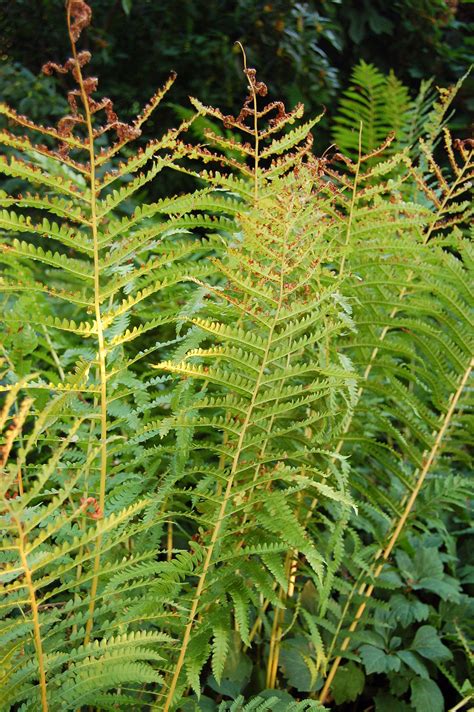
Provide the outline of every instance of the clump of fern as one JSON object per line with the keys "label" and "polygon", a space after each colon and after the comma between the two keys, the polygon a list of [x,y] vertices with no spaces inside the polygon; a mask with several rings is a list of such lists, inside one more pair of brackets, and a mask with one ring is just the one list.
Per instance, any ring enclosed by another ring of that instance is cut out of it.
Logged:
{"label": "clump of fern", "polygon": [[[137,147],[141,128],[174,80],[173,76],[132,124],[120,122],[109,99],[96,97],[97,80],[85,75],[90,55],[76,46],[92,15],[84,0],[68,0],[67,16],[72,56],[62,65],[49,62],[44,69],[73,77],[68,113],[55,127],[41,127],[2,104],[0,110],[13,127],[0,133],[5,152],[0,168],[6,179],[0,217],[4,338],[1,352],[2,524],[6,534],[2,557],[0,617],[2,703],[26,710],[126,709],[145,706],[164,711],[190,708],[204,691],[220,689],[231,659],[257,655],[265,672],[266,699],[251,699],[244,709],[270,709],[272,691],[284,682],[290,649],[305,672],[302,692],[312,698],[289,704],[288,709],[318,709],[328,698],[344,656],[357,666],[361,626],[379,622],[386,601],[378,592],[397,547],[410,547],[409,531],[424,526],[430,501],[453,508],[470,492],[463,478],[450,476],[453,463],[466,467],[472,349],[470,325],[472,251],[465,232],[471,209],[466,197],[473,171],[472,143],[453,140],[443,123],[455,90],[443,93],[425,120],[413,120],[414,107],[401,84],[361,64],[355,77],[366,90],[347,97],[337,151],[314,157],[311,132],[320,117],[302,124],[303,106],[287,111],[282,102],[261,103],[268,89],[243,62],[249,93],[236,118],[192,99],[197,115],[223,123],[225,133],[208,128],[205,145],[188,145],[182,138],[194,117],[147,145]],[[194,193],[140,203],[141,191],[168,169],[186,172],[200,184]],[[441,131],[449,170],[439,166],[434,152]],[[356,132],[347,132],[356,106]],[[222,709],[245,705],[240,697]]]}
{"label": "clump of fern", "polygon": [[[327,228],[334,271],[339,275],[341,296],[353,307],[355,326],[353,337],[346,337],[339,347],[352,358],[359,375],[358,402],[340,434],[334,429],[326,440],[333,453],[326,475],[343,454],[349,455],[351,487],[360,513],[336,540],[345,553],[335,560],[355,578],[353,585],[339,575],[330,579],[335,591],[327,608],[322,587],[313,588],[321,611],[312,620],[307,611],[299,614],[298,631],[306,629],[314,660],[304,659],[315,690],[321,677],[328,676],[320,697],[325,700],[341,659],[339,644],[345,652],[352,638],[344,630],[344,623],[354,605],[353,620],[348,620],[350,634],[354,632],[368,605],[384,564],[410,526],[420,493],[441,467],[440,448],[464,462],[466,429],[459,422],[466,408],[467,386],[472,368],[470,332],[470,307],[472,295],[467,287],[471,267],[470,246],[463,234],[470,217],[470,204],[465,199],[472,175],[472,150],[469,142],[454,141],[442,123],[457,88],[444,92],[423,125],[425,135],[410,156],[406,151],[394,151],[395,137],[387,137],[379,147],[372,141],[364,153],[364,123],[360,124],[354,161],[340,153],[318,162],[317,171],[325,176],[313,205],[316,213],[322,194],[329,200],[325,207],[334,218]],[[258,619],[266,622],[269,639],[266,682],[271,688],[276,682],[282,640],[294,625],[280,607],[298,610],[308,577],[296,573],[300,564],[298,547],[286,556],[285,581],[281,581],[278,605],[268,595]],[[235,153],[222,161],[231,168],[233,176],[205,172],[203,176],[215,185],[236,186],[245,197],[245,185],[254,184],[253,204],[258,206],[260,185],[268,177],[261,163],[261,143],[268,137],[255,131],[257,151],[240,146],[241,138],[224,144]],[[322,498],[301,495],[299,514],[308,535],[321,542],[317,511]],[[240,132],[252,133],[241,118],[259,116],[251,111],[252,92],[237,120],[210,109],[208,114]],[[436,137],[442,129],[452,175],[439,167],[433,154]],[[278,161],[268,168],[268,175],[285,172]],[[459,498],[466,495],[466,482],[458,480]],[[224,146],[223,139],[208,131],[208,138]],[[452,506],[447,492],[444,506]],[[377,421],[379,425],[372,432],[370,423]]]}
{"label": "clump of fern", "polygon": [[[217,161],[237,172],[200,171],[199,175],[213,191],[232,192],[240,197],[234,204],[236,226],[231,244],[212,262],[218,282],[197,281],[207,299],[197,315],[182,319],[186,335],[173,358],[155,365],[159,372],[174,374],[179,378],[173,416],[146,426],[141,437],[176,432],[176,454],[171,467],[175,485],[166,500],[171,520],[169,562],[187,562],[186,577],[179,592],[180,610],[172,625],[177,637],[182,639],[159,700],[165,710],[174,708],[188,685],[199,695],[201,685],[199,674],[209,657],[215,679],[220,681],[231,641],[231,627],[238,629],[242,644],[251,645],[261,596],[268,597],[279,607],[279,598],[272,591],[285,580],[289,551],[297,547],[306,557],[307,571],[324,597],[332,562],[322,543],[317,545],[308,538],[301,520],[305,492],[315,492],[329,506],[325,521],[327,531],[340,527],[351,504],[347,492],[347,472],[342,462],[333,467],[331,476],[323,474],[332,454],[326,449],[352,409],[354,382],[351,364],[332,349],[336,338],[352,328],[349,308],[340,295],[338,277],[330,267],[330,232],[332,224],[327,195],[320,194],[320,176],[309,154],[311,122],[285,135],[284,129],[300,115],[301,107],[287,114],[281,102],[257,108],[257,95],[266,95],[266,86],[256,80],[255,71],[248,68],[249,96],[239,117],[224,117],[225,122],[252,136],[252,143],[220,138],[216,143],[233,152],[231,156],[198,148],[192,153],[208,162]],[[206,109],[194,100],[200,110],[224,118],[218,110]]]}
{"label": "clump of fern", "polygon": [[[365,634],[357,635],[357,628],[372,621],[371,611],[381,599],[374,600],[374,588],[379,584],[385,587],[384,564],[406,539],[411,526],[423,527],[427,512],[425,503],[431,492],[439,497],[444,475],[465,464],[469,397],[468,385],[472,370],[471,307],[472,255],[467,230],[472,211],[468,196],[474,167],[471,142],[455,141],[442,122],[457,88],[443,92],[424,126],[424,136],[410,155],[401,151],[383,161],[383,145],[363,155],[364,124],[359,124],[357,157],[352,160],[336,153],[336,166],[326,165],[328,177],[336,192],[340,211],[349,218],[343,236],[347,249],[341,268],[351,276],[345,283],[354,305],[355,336],[348,352],[360,374],[359,399],[353,416],[336,449],[350,456],[351,482],[358,493],[359,515],[352,520],[355,531],[347,533],[348,554],[341,569],[346,575],[337,582],[340,592],[331,605],[331,616],[317,621],[326,631],[328,658],[333,661],[319,699],[326,701],[346,649],[350,658]],[[450,478],[438,505],[448,509],[463,500],[470,488],[464,478]],[[441,132],[449,168],[440,168],[434,154],[436,139]],[[410,675],[425,674],[413,668]]]}

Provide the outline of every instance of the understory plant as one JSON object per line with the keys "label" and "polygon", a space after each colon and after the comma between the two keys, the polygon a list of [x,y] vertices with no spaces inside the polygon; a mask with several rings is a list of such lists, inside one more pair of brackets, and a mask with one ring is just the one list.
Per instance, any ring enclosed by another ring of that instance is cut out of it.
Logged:
{"label": "understory plant", "polygon": [[[456,89],[443,90],[428,111],[423,96],[421,116],[393,77],[383,80],[406,109],[412,131],[368,92],[362,115],[346,102],[340,145],[318,158],[312,152],[312,132],[321,117],[302,123],[303,106],[288,111],[281,101],[266,101],[267,87],[243,61],[249,92],[237,117],[192,99],[193,114],[174,129],[143,146],[140,131],[174,81],[173,75],[133,122],[120,121],[110,99],[97,97],[97,80],[85,72],[91,55],[76,46],[92,15],[84,0],[67,0],[67,23],[72,55],[64,64],[46,63],[44,72],[64,75],[71,83],[68,112],[54,127],[40,126],[3,103],[0,211],[0,247],[3,338],[1,343],[2,523],[0,626],[0,702],[4,710],[310,710],[371,698],[377,709],[443,710],[445,701],[460,708],[470,700],[469,566],[460,569],[471,486],[467,477],[472,359],[472,249],[467,232],[473,164],[472,142],[454,139],[444,122]],[[171,171],[191,191],[163,198]],[[208,127],[203,141],[191,143],[185,134],[196,118]],[[367,135],[366,107],[373,113],[373,131]],[[382,79],[364,66],[370,86]]]}

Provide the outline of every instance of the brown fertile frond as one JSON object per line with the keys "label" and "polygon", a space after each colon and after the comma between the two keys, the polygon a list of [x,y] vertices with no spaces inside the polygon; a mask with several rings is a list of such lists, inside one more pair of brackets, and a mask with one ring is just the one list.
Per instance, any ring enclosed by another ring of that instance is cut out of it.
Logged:
{"label": "brown fertile frond", "polygon": [[[160,89],[158,89],[145,106],[142,111],[131,124],[125,124],[118,122],[114,127],[117,133],[118,139],[109,149],[102,149],[98,155],[97,166],[111,158],[124,146],[131,140],[138,138],[141,134],[141,127],[150,117],[170,88],[174,82],[177,76],[175,72],[171,72],[169,77]],[[167,133],[175,137],[187,130],[190,124],[194,120],[194,116],[191,120],[184,122],[176,129],[171,130]],[[106,131],[110,126],[105,128]],[[104,133],[103,129],[100,133]],[[97,133],[95,136],[101,135]]]}
{"label": "brown fertile frond", "polygon": [[69,148],[84,149],[87,147],[87,143],[83,140],[76,137],[61,135],[57,128],[53,127],[45,126],[36,123],[24,115],[20,114],[4,103],[0,103],[0,114],[4,115],[14,123],[18,125],[39,133],[43,135],[68,144]]}
{"label": "brown fertile frond", "polygon": [[[90,150],[86,139],[87,129],[86,113],[93,117],[100,112],[105,112],[105,121],[95,124],[93,130],[93,140],[110,131],[116,132],[116,139],[108,149],[102,149],[101,154],[102,158],[107,160],[117,153],[126,143],[139,137],[142,133],[141,127],[149,118],[176,78],[176,73],[172,73],[161,89],[157,91],[134,121],[128,123],[121,121],[115,111],[112,100],[107,97],[93,98],[98,86],[98,79],[94,77],[83,77],[81,70],[91,61],[91,53],[86,50],[77,51],[75,46],[83,30],[91,23],[92,11],[88,4],[82,0],[68,0],[66,4],[68,27],[73,55],[62,64],[50,61],[43,65],[42,70],[46,75],[59,74],[63,75],[70,74],[76,85],[67,95],[70,113],[62,117],[55,128],[42,126],[37,124],[4,105],[0,104],[0,111],[16,124],[38,132],[59,142],[57,150],[46,147],[41,152],[46,156],[59,158],[66,161],[71,150]],[[87,102],[87,111],[84,111],[83,102]],[[84,168],[88,170],[88,164],[84,161]],[[76,158],[75,167],[79,165]]]}
{"label": "brown fertile frond", "polygon": [[[222,122],[224,128],[236,128],[249,134],[254,135],[254,129],[246,124],[245,120],[250,116],[260,119],[268,115],[271,111],[276,110],[277,115],[269,119],[267,128],[259,131],[260,136],[263,138],[268,136],[277,131],[283,124],[292,123],[303,116],[304,110],[303,104],[298,103],[293,110],[287,111],[283,102],[278,101],[270,102],[261,110],[255,112],[248,104],[248,95],[239,114],[236,118],[230,114],[225,115],[220,109],[204,105],[199,100],[194,97],[190,97],[191,103],[204,114],[217,119]],[[206,133],[209,135],[215,135],[209,129]],[[263,84],[260,81],[256,84]]]}
{"label": "brown fertile frond", "polygon": [[[0,144],[11,147],[28,155],[35,154],[41,155],[53,159],[59,160],[59,156],[44,144],[33,143],[27,136],[19,136],[5,130],[0,132]],[[87,174],[87,168],[81,163],[67,156],[62,156],[61,162],[79,172]]]}
{"label": "brown fertile frond", "polygon": [[[246,97],[239,113],[236,117],[230,114],[225,114],[217,108],[204,106],[195,99],[191,98],[193,105],[199,104],[199,108],[206,114],[220,120],[226,129],[235,128],[251,135],[255,135],[255,119],[260,120],[269,117],[266,127],[258,131],[260,138],[265,138],[282,128],[289,123],[293,123],[295,119],[302,117],[304,110],[303,104],[299,103],[291,111],[287,111],[283,101],[273,101],[266,104],[259,110],[254,105],[255,97],[265,97],[268,92],[267,84],[256,79],[256,70],[252,68],[245,68],[243,72],[247,78],[249,83],[248,87],[249,93]],[[209,129],[206,134],[211,137],[216,135]],[[274,116],[268,116],[274,112]]]}
{"label": "brown fertile frond", "polygon": [[[248,94],[238,115],[225,114],[219,109],[203,105],[199,100],[191,97],[191,103],[200,115],[205,115],[218,120],[226,131],[224,135],[210,129],[205,131],[205,135],[213,147],[213,151],[205,146],[199,146],[190,153],[189,158],[197,158],[206,163],[215,162],[239,177],[235,189],[244,195],[246,191],[245,185],[250,179],[253,183],[253,194],[256,201],[264,181],[272,180],[290,171],[298,163],[306,160],[311,154],[313,138],[310,130],[320,119],[324,112],[314,119],[287,131],[287,127],[303,116],[304,108],[301,103],[288,112],[282,101],[272,101],[259,108],[259,99],[267,96],[268,88],[264,82],[257,80],[256,69],[247,68],[245,52],[241,46],[244,59],[243,72],[248,82]],[[206,172],[206,179],[210,176]]]}
{"label": "brown fertile frond", "polygon": [[[48,61],[42,68],[45,74],[50,75],[54,73],[65,74],[70,73],[78,86],[68,92],[68,102],[72,113],[61,118],[58,123],[57,129],[60,137],[68,138],[72,136],[76,127],[86,125],[86,115],[80,111],[77,100],[87,101],[89,114],[93,115],[103,110],[106,117],[106,123],[94,129],[94,139],[110,130],[114,130],[120,143],[140,137],[141,130],[132,124],[127,124],[120,121],[114,109],[112,100],[106,97],[96,101],[92,96],[97,89],[98,81],[97,77],[89,77],[83,78],[81,70],[91,59],[91,54],[87,51],[76,52],[75,44],[79,38],[82,31],[90,22],[92,14],[90,7],[82,0],[68,0],[67,8],[68,27],[73,51],[73,55],[63,64]],[[67,141],[62,141],[58,151],[60,155],[66,157],[71,149]]]}
{"label": "brown fertile frond", "polygon": [[[247,78],[249,84],[248,87],[249,92],[237,117],[230,114],[225,115],[218,109],[210,107],[205,107],[206,113],[222,121],[224,128],[237,128],[245,132],[252,134],[254,133],[254,126],[246,123],[250,118],[252,122],[256,116],[259,120],[276,110],[276,115],[268,120],[269,127],[275,128],[289,119],[302,116],[303,104],[298,104],[293,111],[287,113],[284,103],[280,101],[274,101],[267,104],[260,110],[256,110],[253,104],[255,97],[265,97],[268,93],[268,86],[263,82],[257,80],[256,74],[256,70],[245,66],[243,72]],[[193,103],[197,100],[192,99]]]}
{"label": "brown fertile frond", "polygon": [[428,143],[420,139],[421,156],[425,160],[429,170],[428,178],[424,173],[421,166],[412,166],[411,173],[417,184],[432,204],[436,217],[430,229],[430,237],[441,230],[462,224],[467,224],[472,214],[472,205],[468,198],[474,176],[474,141],[470,140],[453,139],[449,130],[444,128],[444,142],[452,171],[452,177],[444,173],[433,155]]}

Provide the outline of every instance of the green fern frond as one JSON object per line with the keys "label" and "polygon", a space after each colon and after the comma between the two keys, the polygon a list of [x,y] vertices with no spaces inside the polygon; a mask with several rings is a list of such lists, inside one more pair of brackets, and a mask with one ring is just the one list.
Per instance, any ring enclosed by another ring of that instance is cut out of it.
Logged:
{"label": "green fern frond", "polygon": [[383,74],[376,67],[361,60],[352,72],[350,88],[345,91],[340,101],[338,110],[334,119],[333,140],[341,151],[352,158],[357,158],[359,150],[359,131],[361,131],[360,142],[362,154],[370,154],[383,142],[390,133],[394,134],[399,145],[404,142],[409,111],[411,110],[411,102],[407,88],[398,80],[392,72],[388,75]]}

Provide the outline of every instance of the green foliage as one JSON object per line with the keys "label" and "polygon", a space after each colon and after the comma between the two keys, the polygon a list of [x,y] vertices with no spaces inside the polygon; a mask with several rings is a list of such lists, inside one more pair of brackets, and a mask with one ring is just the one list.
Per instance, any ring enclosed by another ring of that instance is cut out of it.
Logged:
{"label": "green foliage", "polygon": [[348,664],[340,668],[334,682],[332,692],[335,701],[338,705],[347,701],[352,702],[356,700],[362,692],[364,688],[365,678],[363,671],[351,661]]}
{"label": "green foliage", "polygon": [[[84,75],[90,56],[75,46],[91,15],[83,0],[69,0],[67,10],[72,56],[64,65],[46,64],[46,73],[72,74],[68,113],[53,127],[41,126],[2,103],[0,110],[11,126],[2,131],[4,189],[0,194],[0,252],[4,334],[1,353],[2,527],[0,626],[1,698],[6,710],[151,709],[163,710],[322,710],[330,695],[338,707],[369,698],[380,709],[442,709],[445,698],[456,704],[469,695],[472,570],[467,559],[469,435],[472,413],[472,248],[466,232],[472,210],[467,197],[473,170],[472,143],[454,140],[444,124],[455,90],[445,91],[428,111],[429,86],[414,104],[401,84],[364,63],[355,70],[363,92],[347,98],[339,151],[316,159],[311,150],[317,119],[301,123],[303,106],[287,111],[281,102],[260,103],[268,88],[243,61],[249,92],[237,117],[191,99],[196,113],[139,149],[135,141],[173,81],[172,77],[131,124],[119,121],[110,100],[96,98],[96,81]],[[147,198],[168,171],[198,184],[194,192]],[[197,116],[206,142],[191,145],[182,138]],[[355,144],[349,129],[354,119],[363,126]],[[438,167],[441,136],[447,168]]]}
{"label": "green foliage", "polygon": [[466,75],[454,86],[449,89],[439,89],[439,98],[433,89],[432,80],[422,81],[416,97],[412,100],[408,87],[398,80],[392,70],[387,76],[374,66],[361,60],[354,68],[351,78],[351,85],[343,93],[333,122],[332,137],[339,150],[356,161],[360,151],[367,156],[387,142],[387,137],[392,138],[386,148],[386,156],[407,147],[415,158],[419,155],[419,141],[422,137],[428,145],[429,151],[433,149],[448,121],[452,116],[451,106]]}
{"label": "green foliage", "polygon": [[[357,158],[359,150],[364,154],[369,154],[384,142],[387,136],[392,132],[398,144],[402,144],[406,138],[406,133],[409,125],[408,118],[410,106],[409,90],[397,79],[393,72],[386,76],[372,65],[361,60],[355,68],[351,77],[351,86],[344,93],[340,101],[332,132],[333,139],[339,149],[347,155]],[[360,138],[358,131],[362,126]]]}
{"label": "green foliage", "polygon": [[[163,0],[159,5],[149,0],[124,0],[112,4],[107,0],[93,0],[94,25],[87,30],[87,45],[94,53],[95,67],[106,95],[116,97],[120,112],[130,116],[150,96],[171,67],[178,72],[180,80],[174,87],[170,101],[187,108],[189,95],[198,96],[206,103],[238,110],[241,82],[237,47],[231,51],[237,39],[246,47],[250,63],[267,76],[272,95],[281,96],[292,105],[303,100],[309,115],[319,112],[322,104],[332,110],[342,87],[347,86],[352,68],[362,58],[385,73],[395,68],[398,78],[414,92],[423,78],[434,76],[438,85],[448,85],[465,73],[472,61],[472,13],[469,1],[449,2],[445,0],[398,0],[388,3],[378,0],[330,0],[317,4],[301,0],[276,0],[272,1],[238,0],[225,8],[216,0],[186,0],[182,6],[182,19],[177,33],[175,3],[171,0]],[[58,48],[57,55],[62,57],[67,50],[63,29],[63,5],[55,0],[22,0],[18,3],[4,3],[0,17],[0,94],[5,101],[40,121],[49,119],[52,110],[60,111],[64,101],[61,86],[51,98],[38,73],[40,59],[50,47]],[[457,123],[463,132],[468,127],[473,93],[466,88],[457,99]],[[319,151],[326,147],[329,126],[327,121],[316,136]],[[160,126],[172,126],[174,119],[173,111],[164,108],[160,113]],[[157,125],[152,122],[144,129],[148,138],[155,136]]]}

